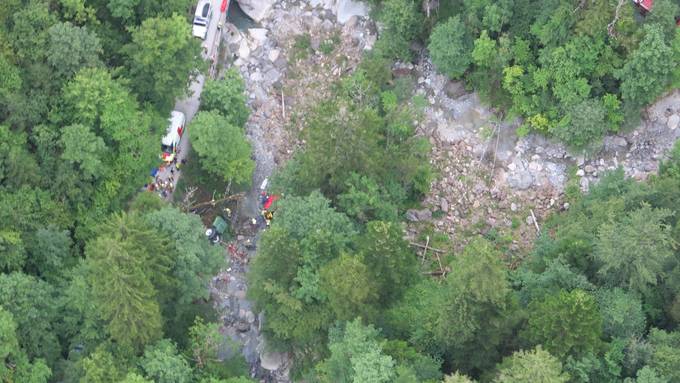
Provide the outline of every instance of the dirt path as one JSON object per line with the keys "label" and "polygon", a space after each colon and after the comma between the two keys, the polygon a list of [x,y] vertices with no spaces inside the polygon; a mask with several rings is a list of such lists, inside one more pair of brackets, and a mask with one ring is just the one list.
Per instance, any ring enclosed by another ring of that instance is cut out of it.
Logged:
{"label": "dirt path", "polygon": [[[218,29],[218,25],[224,25],[226,14],[219,11],[222,0],[211,0],[213,11],[213,16],[209,28],[206,39],[202,44],[203,50],[202,57],[206,60],[210,61],[216,56],[222,32]],[[188,127],[195,114],[197,113],[200,105],[200,97],[206,77],[202,74],[197,76],[190,86],[188,97],[177,101],[173,109],[184,113],[186,119],[185,127]],[[181,170],[172,165],[160,168],[157,174],[157,180],[168,185],[172,184],[173,187],[168,186],[165,190],[158,190],[159,195],[167,201],[172,201],[174,191],[181,175]],[[180,141],[177,158],[178,163],[185,159],[189,151],[190,145],[190,135],[185,133]],[[213,71],[211,68],[208,75],[212,75]]]}

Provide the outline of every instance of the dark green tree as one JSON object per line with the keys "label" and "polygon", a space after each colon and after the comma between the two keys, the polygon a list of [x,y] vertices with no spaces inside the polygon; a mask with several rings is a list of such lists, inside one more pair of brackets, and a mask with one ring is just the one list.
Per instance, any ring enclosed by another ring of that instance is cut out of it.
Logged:
{"label": "dark green tree", "polygon": [[109,221],[100,228],[98,237],[87,244],[86,253],[94,299],[101,318],[106,322],[110,337],[123,345],[141,351],[145,345],[159,339],[162,333],[162,319],[160,309],[169,287],[173,285],[172,278],[167,274],[171,266],[168,254],[169,250],[167,237],[150,229],[145,221],[137,215],[120,214],[112,216]]}
{"label": "dark green tree", "polygon": [[472,61],[472,42],[467,33],[465,26],[461,21],[460,17],[456,16],[448,19],[445,23],[440,23],[433,29],[428,47],[434,63],[439,71],[454,79],[460,77],[465,73]]}
{"label": "dark green tree", "polygon": [[649,334],[648,339],[653,351],[648,365],[653,368],[660,376],[666,379],[670,382],[680,379],[680,370],[677,369],[678,363],[680,363],[680,331],[669,332],[653,328]]}
{"label": "dark green tree", "polygon": [[594,255],[596,260],[601,264],[598,274],[603,281],[613,286],[625,287],[638,292],[644,292],[651,286],[655,286],[663,276],[665,262],[672,257],[674,242],[670,235],[670,227],[664,222],[671,215],[670,211],[663,209],[653,209],[648,205],[644,205],[639,209],[634,211],[619,221],[605,224],[600,229]]}
{"label": "dark green tree", "polygon": [[35,159],[28,150],[27,143],[27,136],[25,133],[15,132],[4,126],[0,125],[0,187],[6,187],[12,190],[17,188],[24,184],[35,184],[37,180],[38,170],[37,164]]}
{"label": "dark green tree", "polygon": [[138,27],[132,29],[131,36],[132,42],[124,48],[130,62],[128,69],[133,88],[143,102],[150,102],[162,109],[169,108],[176,98],[186,93],[191,79],[205,66],[200,57],[201,48],[199,42],[190,35],[190,25],[182,15],[174,14],[169,17],[156,17],[147,19]]}
{"label": "dark green tree", "polygon": [[555,295],[548,296],[541,301],[532,302],[529,308],[528,324],[522,336],[529,343],[535,345],[541,345],[552,354],[561,358],[568,355],[578,356],[597,349],[601,343],[602,321],[595,299],[587,293],[581,290],[574,290],[570,292],[563,291]]}
{"label": "dark green tree", "polygon": [[61,351],[58,340],[55,326],[58,320],[54,288],[47,283],[34,277],[19,273],[0,274],[0,305],[11,314],[16,325],[16,338],[20,347],[26,354],[29,359],[43,358],[50,367],[58,358]]}
{"label": "dark green tree", "polygon": [[191,368],[186,360],[178,351],[176,345],[167,339],[162,339],[152,346],[147,347],[141,360],[140,364],[147,377],[158,383],[189,383],[193,381],[193,373]]}
{"label": "dark green tree", "polygon": [[385,27],[376,45],[376,50],[386,57],[406,60],[411,57],[410,45],[413,39],[417,37],[422,30],[423,22],[423,16],[418,9],[418,3],[412,0],[385,0],[379,18]]}
{"label": "dark green tree", "polygon": [[626,339],[634,337],[641,338],[646,327],[646,320],[641,301],[636,296],[621,289],[616,288],[609,290],[602,290],[597,295],[599,307],[602,314],[604,329],[604,334],[612,338],[619,338]]}
{"label": "dark green tree", "polygon": [[241,128],[231,124],[226,118],[215,111],[199,112],[194,118],[189,129],[193,148],[200,157],[202,168],[226,180],[241,184],[250,184],[255,165],[251,157],[252,147]]}
{"label": "dark green tree", "polygon": [[49,49],[47,53],[47,62],[59,79],[68,79],[77,73],[81,68],[88,67],[94,67],[102,65],[99,56],[102,51],[101,45],[95,33],[91,32],[85,27],[74,26],[69,22],[54,24],[48,31],[49,35]]}
{"label": "dark green tree", "polygon": [[42,359],[38,359],[31,362],[24,351],[20,347],[16,333],[17,327],[12,314],[4,309],[0,305],[0,362],[0,379],[7,382],[46,383],[51,375],[51,371]]}
{"label": "dark green tree", "polygon": [[621,82],[621,89],[622,99],[633,107],[638,108],[651,102],[668,86],[671,72],[674,68],[673,62],[673,51],[664,40],[664,36],[660,27],[656,25],[650,25],[644,27],[644,37],[639,46],[630,56],[621,70],[616,73]]}
{"label": "dark green tree", "polygon": [[243,128],[249,116],[249,110],[246,104],[246,97],[245,84],[239,72],[232,67],[225,72],[224,78],[217,80],[207,79],[201,94],[201,110],[210,111],[216,111],[223,115],[230,124],[239,128]]}
{"label": "dark green tree", "polygon": [[286,349],[305,350],[318,349],[327,329],[333,322],[333,310],[327,303],[320,277],[321,269],[346,251],[355,232],[351,223],[347,217],[330,207],[330,202],[317,192],[305,197],[289,197],[281,200],[271,227],[264,233],[258,247],[258,254],[253,261],[248,276],[249,286],[248,295],[269,319],[263,326],[272,341],[281,345],[286,344]]}
{"label": "dark green tree", "polygon": [[399,224],[389,222],[373,221],[366,224],[366,231],[357,241],[359,251],[363,256],[363,261],[366,265],[371,280],[377,284],[376,288],[381,304],[386,307],[396,300],[400,298],[403,293],[416,279],[418,266],[416,257],[403,237],[403,230]]}
{"label": "dark green tree", "polygon": [[390,382],[394,377],[394,360],[389,356],[384,354],[378,338],[378,332],[371,326],[364,326],[359,318],[347,323],[343,328],[337,328],[332,331],[329,337],[329,343],[330,357],[319,364],[316,368],[321,382],[335,382],[339,383],[360,382]]}

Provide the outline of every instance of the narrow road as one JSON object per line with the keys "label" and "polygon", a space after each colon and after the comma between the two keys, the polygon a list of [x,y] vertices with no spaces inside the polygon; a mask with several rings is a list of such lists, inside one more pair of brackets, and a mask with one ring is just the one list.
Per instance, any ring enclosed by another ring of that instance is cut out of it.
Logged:
{"label": "narrow road", "polygon": [[[201,74],[191,83],[188,97],[176,102],[174,109],[185,114],[186,118],[186,130],[179,144],[179,153],[177,157],[178,164],[187,156],[190,145],[189,140],[188,128],[192,119],[199,109],[200,101],[200,97],[205,80],[205,75]],[[218,25],[224,25],[226,18],[226,12],[221,12],[220,7],[223,0],[211,0],[213,12],[206,39],[202,42],[203,52],[202,57],[212,65],[217,65],[212,63],[216,63],[221,32],[218,28]],[[178,181],[181,176],[181,170],[167,166],[158,172],[159,181],[169,181],[171,176],[173,185],[177,185]],[[166,196],[166,200],[171,201],[175,188]],[[214,72],[212,66],[209,72],[211,76]],[[174,174],[171,174],[171,169],[174,169]]]}

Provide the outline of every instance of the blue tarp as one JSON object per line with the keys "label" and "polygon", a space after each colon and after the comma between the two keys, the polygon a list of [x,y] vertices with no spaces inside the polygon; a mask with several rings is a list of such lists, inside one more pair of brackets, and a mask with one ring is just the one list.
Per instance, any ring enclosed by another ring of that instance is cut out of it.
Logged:
{"label": "blue tarp", "polygon": [[151,177],[155,177],[159,170],[158,168],[152,168],[151,173],[150,172]]}

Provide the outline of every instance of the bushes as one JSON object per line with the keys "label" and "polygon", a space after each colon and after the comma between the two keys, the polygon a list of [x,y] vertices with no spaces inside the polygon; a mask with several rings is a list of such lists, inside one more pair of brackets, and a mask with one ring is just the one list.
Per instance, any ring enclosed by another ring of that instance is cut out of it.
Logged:
{"label": "bushes", "polygon": [[383,8],[380,14],[379,19],[385,26],[376,45],[376,49],[385,57],[396,59],[407,60],[412,57],[410,50],[411,42],[422,32],[423,16],[418,9],[419,3],[413,0],[387,0],[383,2]]}
{"label": "bushes", "polygon": [[430,39],[430,43],[428,47],[433,61],[439,71],[454,79],[462,76],[465,72],[472,61],[471,53],[472,43],[468,35],[464,25],[461,21],[459,16],[451,18],[445,22],[437,25],[432,32]]}

